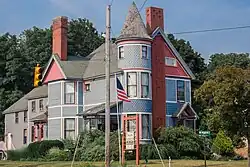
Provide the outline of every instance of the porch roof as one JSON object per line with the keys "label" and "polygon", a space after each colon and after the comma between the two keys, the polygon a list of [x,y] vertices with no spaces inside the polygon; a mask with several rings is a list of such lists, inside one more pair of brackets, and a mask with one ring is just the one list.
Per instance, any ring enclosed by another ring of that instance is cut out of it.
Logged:
{"label": "porch roof", "polygon": [[[79,113],[78,116],[95,116],[105,112],[105,103],[102,103],[102,104],[95,106],[87,110],[83,113]],[[117,106],[116,102],[110,102],[110,109],[111,109]],[[120,104],[121,102],[122,101],[117,102]]]}
{"label": "porch roof", "polygon": [[197,114],[190,104],[186,102],[186,103],[183,104],[181,108],[174,113],[173,114],[172,116],[174,117],[178,117],[179,118],[184,116],[185,117],[190,118],[188,117],[193,117],[198,118],[198,115]]}
{"label": "porch roof", "polygon": [[46,111],[42,113],[41,113],[30,119],[30,122],[47,122],[47,120],[48,112]]}

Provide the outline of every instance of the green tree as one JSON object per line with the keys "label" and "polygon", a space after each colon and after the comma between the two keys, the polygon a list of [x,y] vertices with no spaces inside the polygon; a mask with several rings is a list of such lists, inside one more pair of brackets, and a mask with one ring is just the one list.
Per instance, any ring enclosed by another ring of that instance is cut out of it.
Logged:
{"label": "green tree", "polygon": [[87,56],[104,42],[104,38],[101,36],[93,25],[94,24],[87,19],[86,19],[79,18],[74,20],[74,19],[69,22],[68,35],[68,44],[69,48],[68,50],[68,54],[71,55],[77,56],[78,55],[83,56]]}
{"label": "green tree", "polygon": [[[219,126],[223,129],[232,137],[236,135],[247,138],[249,147],[248,151],[249,157],[249,167],[250,167],[250,115],[249,111],[250,107],[250,83],[249,85],[250,77],[250,69],[244,69],[231,66],[223,66],[223,67],[216,69],[214,74],[210,78],[209,80],[205,81],[203,85],[195,92],[195,97],[205,104],[210,111],[207,115],[215,115],[216,119],[212,119],[208,116],[208,121],[219,124]],[[211,129],[218,132],[220,129]]]}
{"label": "green tree", "polygon": [[[232,140],[228,137],[226,135],[223,131],[224,130],[220,130],[218,134],[217,132],[216,138],[214,139],[212,149],[222,155],[232,155],[233,153],[233,144]],[[216,151],[217,150],[219,151]]]}
{"label": "green tree", "polygon": [[[38,63],[43,67],[47,66],[48,61],[52,54],[52,33],[51,28],[47,28],[43,29],[37,27],[33,27],[30,29],[25,30],[18,36],[12,35],[8,33],[0,36],[0,101],[0,110],[1,112],[8,108],[12,104],[25,94],[29,92],[33,87],[33,80],[34,66]],[[69,22],[68,39],[69,55],[74,56],[86,56],[103,43],[103,38],[99,35],[97,31],[89,20],[80,18],[76,20],[70,20]],[[0,122],[3,122],[0,125],[0,134],[4,133],[3,132],[4,126],[4,117],[0,113]]]}
{"label": "green tree", "polygon": [[249,66],[250,62],[249,54],[247,53],[233,53],[225,54],[221,53],[219,54],[214,54],[210,56],[210,61],[208,65],[208,71],[211,72],[212,72],[217,68],[224,66],[233,66],[245,69],[246,68]]}

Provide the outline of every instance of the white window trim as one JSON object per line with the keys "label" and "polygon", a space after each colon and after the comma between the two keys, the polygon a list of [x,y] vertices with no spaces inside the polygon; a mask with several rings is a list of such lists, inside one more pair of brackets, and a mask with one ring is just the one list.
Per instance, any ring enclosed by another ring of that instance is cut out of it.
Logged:
{"label": "white window trim", "polygon": [[[76,96],[77,94],[76,90],[77,82],[73,81],[65,81],[67,82],[63,82],[63,102],[61,102],[65,105],[68,105],[77,104],[76,101],[77,103],[76,99],[77,101]],[[66,85],[67,83],[72,84],[73,84],[74,94],[74,102],[72,103],[66,103],[66,95],[65,97],[66,93]]]}
{"label": "white window trim", "polygon": [[[165,77],[165,80],[175,80],[176,90],[176,101],[167,101],[165,102],[173,103],[177,103],[178,102],[177,99],[177,80],[184,81],[185,83],[185,94],[186,92],[186,81],[190,82],[189,83],[189,89],[190,95],[189,96],[190,102],[188,103],[192,104],[192,100],[191,89],[191,79],[176,78]],[[185,101],[186,99],[186,93],[185,95]],[[182,102],[181,100],[180,102]]]}
{"label": "white window trim", "polygon": [[136,45],[139,46],[137,45],[142,46],[143,45],[151,48],[151,45],[146,43],[128,43],[124,44],[121,44],[116,47],[127,46],[132,46],[130,45],[134,46]]}
{"label": "white window trim", "polygon": [[[36,112],[36,100],[32,100],[31,103],[31,112],[34,113]],[[35,104],[34,111],[33,108],[33,102]]]}
{"label": "white window trim", "polygon": [[[147,60],[149,59],[148,50],[148,46],[146,45],[141,45],[140,49],[141,47],[141,58]],[[143,57],[143,47],[146,47],[146,57]]]}
{"label": "white window trim", "polygon": [[[124,59],[125,57],[125,49],[124,45],[120,45],[119,47],[118,45],[118,61],[120,59]],[[123,57],[120,57],[120,48],[123,47]]]}
{"label": "white window trim", "polygon": [[67,139],[65,137],[66,134],[65,133],[66,130],[65,125],[65,119],[74,119],[74,126],[75,138],[77,138],[77,127],[78,129],[77,123],[77,119],[78,121],[77,117],[64,117],[62,118],[63,122],[63,127],[62,125],[63,129],[63,139]]}
{"label": "white window trim", "polygon": [[[150,100],[152,100],[152,75],[151,77],[152,72],[149,70],[135,70],[129,69],[131,70],[124,70],[125,82],[124,81],[125,85],[124,83],[124,89],[126,92],[127,94],[127,73],[131,72],[135,72],[137,73],[137,77],[141,77],[141,72],[145,72],[149,73],[149,97],[147,98],[141,98],[141,93],[140,93],[141,91],[141,78],[138,78],[137,79],[137,88],[138,86],[137,91],[137,97],[132,97],[130,98],[129,96],[129,99],[133,100],[134,99]],[[139,81],[138,79],[139,79],[140,79]]]}
{"label": "white window trim", "polygon": [[[177,62],[176,58],[168,57],[166,55],[165,60],[165,64],[166,66],[177,67]],[[170,59],[175,60],[175,64],[173,65],[171,65],[167,64],[167,59]]]}

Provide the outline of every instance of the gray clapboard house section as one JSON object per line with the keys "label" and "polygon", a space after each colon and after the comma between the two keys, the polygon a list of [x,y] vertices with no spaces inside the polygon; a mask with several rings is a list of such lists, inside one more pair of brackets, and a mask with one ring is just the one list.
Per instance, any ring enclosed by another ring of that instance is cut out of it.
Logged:
{"label": "gray clapboard house section", "polygon": [[[47,95],[47,86],[45,85],[34,89],[20,99],[3,112],[4,115],[5,113],[5,134],[6,136],[8,132],[12,134],[12,139],[14,147],[15,148],[20,148],[30,143],[31,141],[31,137],[30,133],[31,131],[31,127],[34,123],[29,121],[46,111]],[[39,106],[39,101],[42,101],[44,109],[43,107],[42,111]],[[33,104],[35,101],[35,108],[31,106],[33,101]],[[25,138],[26,135],[26,140]]]}

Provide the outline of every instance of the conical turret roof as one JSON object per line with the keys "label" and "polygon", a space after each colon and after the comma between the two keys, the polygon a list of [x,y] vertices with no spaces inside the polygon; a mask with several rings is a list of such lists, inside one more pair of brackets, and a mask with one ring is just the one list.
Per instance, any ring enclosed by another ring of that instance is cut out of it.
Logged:
{"label": "conical turret roof", "polygon": [[150,39],[150,40],[152,39],[148,34],[144,23],[139,12],[137,7],[136,6],[135,2],[133,2],[129,9],[128,13],[119,37],[117,39],[118,41],[124,39],[128,39],[132,38],[133,39],[137,38]]}

